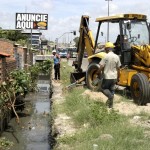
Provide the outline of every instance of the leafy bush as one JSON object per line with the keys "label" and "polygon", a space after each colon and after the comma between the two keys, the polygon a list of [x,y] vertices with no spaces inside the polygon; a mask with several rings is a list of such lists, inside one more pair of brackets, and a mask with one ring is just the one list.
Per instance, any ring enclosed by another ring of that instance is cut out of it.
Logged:
{"label": "leafy bush", "polygon": [[52,69],[52,61],[50,60],[44,60],[44,61],[38,64],[40,69],[40,72],[46,74],[46,75],[51,73]]}
{"label": "leafy bush", "polygon": [[9,141],[4,137],[3,137],[1,138],[0,139],[0,149],[3,150],[7,150],[11,148],[9,147],[12,147],[14,143]]}
{"label": "leafy bush", "polygon": [[[15,114],[17,118],[18,121],[19,119],[19,118],[15,110],[15,103],[17,103],[17,97],[21,95],[25,97],[27,93],[34,90],[36,86],[36,82],[38,78],[38,74],[41,72],[46,74],[51,73],[52,67],[51,68],[52,64],[53,63],[49,60],[45,60],[47,61],[42,61],[44,62],[40,64],[36,64],[30,67],[27,71],[23,70],[16,70],[12,71],[6,81],[5,81],[1,84],[0,85],[0,107],[6,111],[12,107]],[[21,108],[21,109],[22,110],[24,108]],[[24,107],[23,105],[21,106]],[[20,103],[19,101],[18,103]]]}
{"label": "leafy bush", "polygon": [[8,83],[14,90],[16,94],[26,95],[29,91],[31,87],[31,81],[30,83],[31,78],[29,74],[24,70],[14,70],[14,71],[10,73],[10,77],[9,77],[10,79]]}

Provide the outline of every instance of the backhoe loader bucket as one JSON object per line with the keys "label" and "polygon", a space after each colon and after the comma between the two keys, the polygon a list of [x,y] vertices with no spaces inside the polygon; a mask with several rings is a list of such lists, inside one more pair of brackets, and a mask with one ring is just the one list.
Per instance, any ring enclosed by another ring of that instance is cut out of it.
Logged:
{"label": "backhoe loader bucket", "polygon": [[[77,82],[78,81],[82,78],[83,80],[81,80],[85,82],[86,80],[86,72],[82,72],[80,73],[74,72],[76,73],[71,73],[70,78],[70,82],[73,83]],[[83,77],[84,77],[85,78],[83,78]]]}

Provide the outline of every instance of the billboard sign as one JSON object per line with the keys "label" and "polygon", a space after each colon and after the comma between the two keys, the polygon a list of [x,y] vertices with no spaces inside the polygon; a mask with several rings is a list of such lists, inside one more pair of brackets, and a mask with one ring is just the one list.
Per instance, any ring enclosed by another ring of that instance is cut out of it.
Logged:
{"label": "billboard sign", "polygon": [[48,14],[44,14],[32,13],[16,13],[16,23],[15,28],[18,29],[34,29],[47,30],[48,28]]}

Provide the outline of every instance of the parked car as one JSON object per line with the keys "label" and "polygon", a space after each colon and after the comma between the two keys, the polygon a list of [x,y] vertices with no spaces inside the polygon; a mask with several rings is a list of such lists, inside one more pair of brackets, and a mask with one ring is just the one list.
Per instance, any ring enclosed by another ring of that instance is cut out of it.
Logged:
{"label": "parked car", "polygon": [[76,58],[77,54],[77,48],[75,47],[69,47],[68,50],[69,55],[70,53],[70,58]]}
{"label": "parked car", "polygon": [[59,50],[59,54],[61,58],[67,58],[68,50],[64,49],[60,51]]}

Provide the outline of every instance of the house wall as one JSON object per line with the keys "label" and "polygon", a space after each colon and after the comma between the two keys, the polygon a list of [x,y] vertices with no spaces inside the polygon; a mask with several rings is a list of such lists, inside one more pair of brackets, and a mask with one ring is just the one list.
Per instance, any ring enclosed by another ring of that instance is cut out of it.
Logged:
{"label": "house wall", "polygon": [[10,57],[6,57],[4,60],[1,56],[0,59],[0,81],[2,81],[6,79],[3,77],[7,77],[11,71],[13,71],[15,69],[21,69],[25,68],[27,64],[28,64],[32,61],[30,57],[29,56],[28,54],[27,56],[27,48],[21,47],[23,46],[14,45],[14,42],[4,39],[0,39],[0,52],[4,52],[5,53],[10,54]]}

